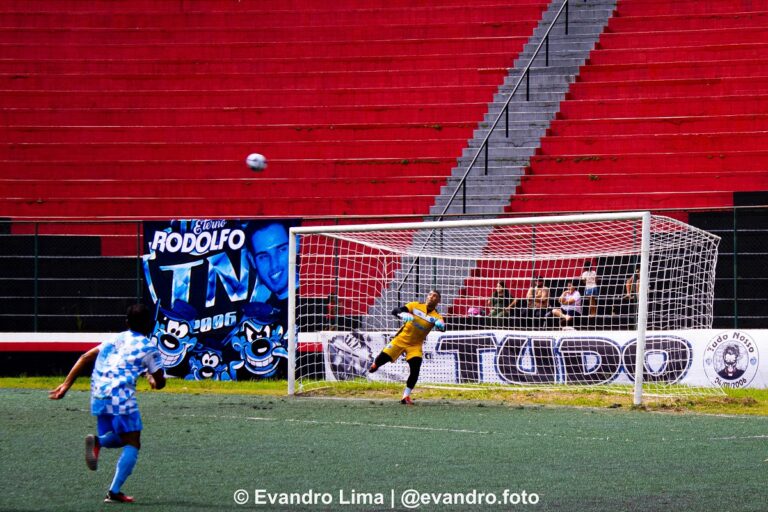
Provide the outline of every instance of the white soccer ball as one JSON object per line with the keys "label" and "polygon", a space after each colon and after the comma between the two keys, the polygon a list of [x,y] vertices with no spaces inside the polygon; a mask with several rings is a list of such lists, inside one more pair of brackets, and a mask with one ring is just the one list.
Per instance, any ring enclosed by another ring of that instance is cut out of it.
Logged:
{"label": "white soccer ball", "polygon": [[251,170],[255,171],[259,171],[264,170],[267,166],[267,161],[263,154],[256,153],[251,153],[246,159],[246,163]]}

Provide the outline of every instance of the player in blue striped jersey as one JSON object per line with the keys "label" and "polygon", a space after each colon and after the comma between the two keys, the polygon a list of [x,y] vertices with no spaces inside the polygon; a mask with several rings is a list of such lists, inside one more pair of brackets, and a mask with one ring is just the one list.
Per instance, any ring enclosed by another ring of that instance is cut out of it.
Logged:
{"label": "player in blue striped jersey", "polygon": [[136,399],[136,381],[145,372],[151,388],[162,389],[166,384],[160,351],[147,339],[155,324],[151,312],[142,303],[128,307],[127,316],[128,330],[118,333],[82,355],[72,368],[63,383],[49,393],[49,398],[57,400],[63,398],[83,369],[93,362],[94,367],[91,379],[91,412],[97,419],[97,435],[87,435],[86,440],[86,463],[89,469],[96,470],[100,448],[124,448],[118,460],[114,478],[104,502],[132,502],[133,498],[122,493],[120,489],[133,470],[138,458],[142,423]]}

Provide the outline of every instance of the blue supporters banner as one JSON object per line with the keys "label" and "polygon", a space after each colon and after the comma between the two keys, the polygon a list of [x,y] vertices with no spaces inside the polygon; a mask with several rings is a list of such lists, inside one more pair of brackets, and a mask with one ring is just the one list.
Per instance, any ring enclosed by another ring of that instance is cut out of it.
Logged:
{"label": "blue supporters banner", "polygon": [[143,224],[144,241],[142,261],[145,284],[145,302],[155,306],[156,323],[151,337],[161,351],[167,374],[194,380],[235,380],[276,377],[285,377],[287,369],[288,232],[289,228],[300,224],[295,220],[200,220],[148,221]]}

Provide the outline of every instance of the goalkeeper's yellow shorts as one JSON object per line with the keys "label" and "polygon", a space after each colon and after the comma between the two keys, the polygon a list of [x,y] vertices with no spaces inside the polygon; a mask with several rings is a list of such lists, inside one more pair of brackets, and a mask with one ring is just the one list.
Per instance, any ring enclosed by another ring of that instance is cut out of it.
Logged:
{"label": "goalkeeper's yellow shorts", "polygon": [[416,345],[406,344],[396,339],[395,339],[388,343],[382,351],[383,352],[390,356],[393,362],[397,360],[404,352],[406,356],[406,360],[409,360],[415,357],[423,357],[422,343]]}

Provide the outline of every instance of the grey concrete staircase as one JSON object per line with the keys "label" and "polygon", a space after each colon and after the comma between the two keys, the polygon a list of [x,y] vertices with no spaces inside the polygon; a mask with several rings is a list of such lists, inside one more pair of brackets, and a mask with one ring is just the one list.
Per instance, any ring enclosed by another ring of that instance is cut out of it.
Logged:
{"label": "grey concrete staircase", "polygon": [[[564,12],[550,33],[548,67],[544,45],[531,68],[529,100],[526,100],[525,79],[509,105],[509,137],[505,133],[503,118],[491,136],[487,176],[483,155],[479,158],[467,179],[466,212],[463,207],[461,190],[445,213],[464,214],[464,218],[501,214],[520,182],[520,177],[539,145],[568,90],[598,39],[614,10],[617,0],[571,0],[569,7],[569,34],[565,34]],[[429,288],[434,285],[442,292],[442,313],[454,301],[487,243],[491,228],[476,229],[469,244],[463,235],[446,231],[436,234],[426,231],[416,233],[408,255],[403,257],[401,266],[392,283],[375,302],[361,328],[365,330],[395,329],[400,323],[388,313],[394,306],[414,300],[423,301]],[[427,220],[435,220],[443,213],[450,198],[500,112],[555,16],[563,4],[563,0],[553,0],[536,29],[488,107],[488,111],[477,128],[431,210]],[[461,255],[435,263],[429,256],[452,244],[462,248]],[[420,254],[424,263],[415,268],[413,262]],[[451,268],[440,268],[448,263]]]}
{"label": "grey concrete staircase", "polygon": [[[501,214],[520,181],[520,177],[539,145],[569,88],[596,43],[615,7],[616,0],[572,0],[569,4],[569,34],[565,34],[564,12],[551,31],[549,45],[549,66],[545,65],[545,47],[541,51],[530,70],[530,100],[526,101],[526,82],[524,78],[509,106],[509,137],[505,137],[505,122],[503,117],[491,136],[488,156],[488,172],[486,176],[484,151],[467,177],[466,212],[463,208],[461,190],[457,195],[450,207],[445,213],[475,215]],[[492,123],[496,119],[555,16],[563,4],[562,0],[553,0],[534,33],[515,62],[514,66],[489,105],[484,120],[479,124],[447,182],[430,211],[432,216],[440,216],[485,138]]]}

